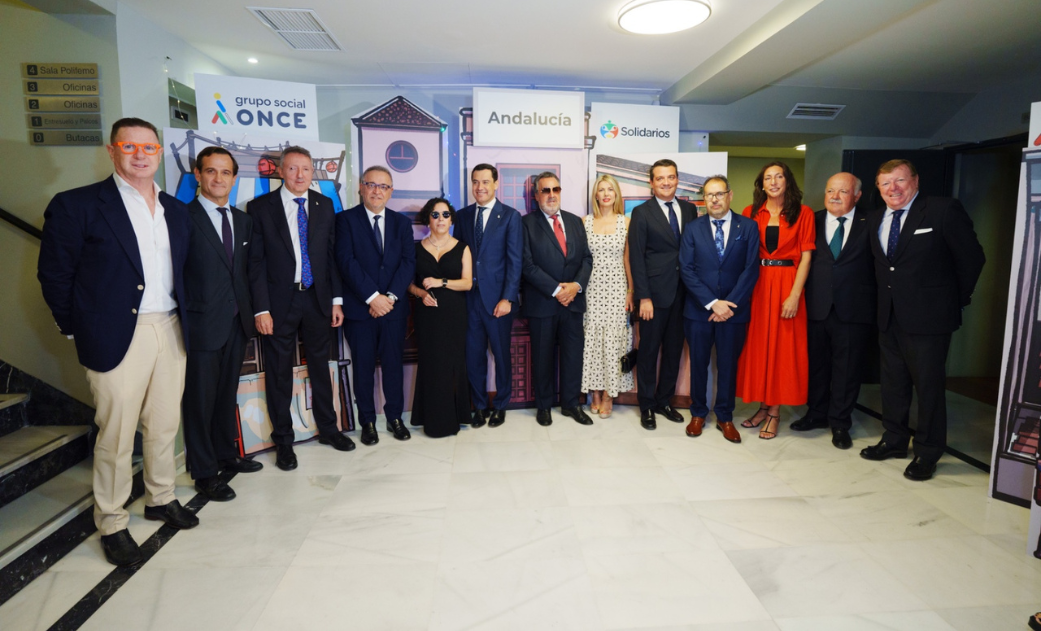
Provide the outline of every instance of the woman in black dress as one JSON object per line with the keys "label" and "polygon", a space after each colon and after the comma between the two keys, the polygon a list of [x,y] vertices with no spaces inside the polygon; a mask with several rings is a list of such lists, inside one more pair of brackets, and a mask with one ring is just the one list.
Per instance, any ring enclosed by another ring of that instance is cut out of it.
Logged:
{"label": "woman in black dress", "polygon": [[439,437],[457,434],[461,425],[468,422],[470,411],[469,387],[465,361],[467,318],[467,301],[466,292],[472,287],[472,266],[469,248],[449,234],[456,211],[446,199],[435,198],[428,201],[416,218],[430,228],[429,235],[416,244],[416,276],[408,291],[415,297],[414,326],[418,349],[418,367],[410,424],[422,425],[427,436]]}

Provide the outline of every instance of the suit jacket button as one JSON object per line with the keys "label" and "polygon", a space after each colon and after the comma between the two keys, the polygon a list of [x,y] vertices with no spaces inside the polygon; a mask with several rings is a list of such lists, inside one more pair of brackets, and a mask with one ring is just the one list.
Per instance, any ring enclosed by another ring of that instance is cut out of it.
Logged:
{"label": "suit jacket button", "polygon": [[138,312],[139,311],[135,308],[132,308],[132,314],[137,314]]}
{"label": "suit jacket button", "polygon": [[139,284],[137,287],[138,290],[141,291],[144,289],[144,286]]}
{"label": "suit jacket button", "polygon": [[895,271],[895,267],[891,267],[890,266],[889,271]]}

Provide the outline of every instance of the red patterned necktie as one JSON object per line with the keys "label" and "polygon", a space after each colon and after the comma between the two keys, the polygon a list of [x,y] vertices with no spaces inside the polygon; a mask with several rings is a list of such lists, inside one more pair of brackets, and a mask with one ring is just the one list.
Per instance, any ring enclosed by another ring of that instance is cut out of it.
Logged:
{"label": "red patterned necktie", "polygon": [[566,258],[567,252],[566,239],[559,218],[559,214],[554,214],[553,216],[554,230],[557,240],[564,255]]}

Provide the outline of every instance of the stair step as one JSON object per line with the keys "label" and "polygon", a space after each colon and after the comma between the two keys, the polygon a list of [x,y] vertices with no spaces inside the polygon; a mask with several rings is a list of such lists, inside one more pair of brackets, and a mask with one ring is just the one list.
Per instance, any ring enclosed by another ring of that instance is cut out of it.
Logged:
{"label": "stair step", "polygon": [[29,401],[29,395],[25,393],[4,393],[0,395],[0,410]]}
{"label": "stair step", "polygon": [[0,438],[0,478],[72,441],[89,433],[90,428],[86,426],[30,426],[21,429]]}

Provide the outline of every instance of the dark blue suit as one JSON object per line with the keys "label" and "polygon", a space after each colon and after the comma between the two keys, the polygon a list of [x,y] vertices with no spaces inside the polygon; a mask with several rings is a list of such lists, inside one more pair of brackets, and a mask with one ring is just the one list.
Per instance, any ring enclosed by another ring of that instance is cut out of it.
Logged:
{"label": "dark blue suit", "polygon": [[[363,204],[337,214],[336,220],[336,260],[344,284],[343,309],[345,320],[344,333],[351,349],[354,379],[354,392],[362,424],[375,423],[374,376],[377,356],[380,361],[385,402],[384,411],[388,421],[401,418],[404,408],[403,373],[403,349],[409,312],[407,289],[415,274],[415,246],[411,222],[406,216],[384,208],[380,228],[384,238],[384,253],[380,256],[372,227]],[[393,309],[383,317],[373,318],[365,301],[375,293],[392,294],[398,298]]]}
{"label": "dark blue suit", "polygon": [[[680,274],[687,291],[684,313],[685,332],[690,352],[692,416],[705,417],[709,410],[707,403],[707,377],[712,348],[716,347],[717,367],[717,384],[714,411],[719,422],[732,422],[733,416],[738,360],[742,350],[750,317],[751,295],[759,274],[759,235],[757,222],[730,211],[730,225],[722,259],[718,255],[714,239],[715,229],[708,214],[694,220],[683,233],[679,252]],[[733,316],[725,322],[709,322],[711,311],[704,306],[717,299],[737,303]]]}
{"label": "dark blue suit", "polygon": [[[495,361],[496,395],[491,407],[502,411],[509,404],[512,392],[511,331],[520,287],[523,239],[520,213],[496,200],[486,213],[487,219],[480,248],[476,248],[475,231],[477,204],[469,205],[456,214],[454,235],[470,248],[473,258],[473,288],[467,293],[468,325],[466,359],[473,404],[478,411],[488,407],[487,377],[487,352],[490,346]],[[493,313],[498,301],[509,300],[513,308],[509,314],[496,318]]]}
{"label": "dark blue suit", "polygon": [[[96,372],[108,372],[121,363],[131,343],[137,322],[137,313],[143,294],[144,276],[138,243],[127,211],[113,177],[100,182],[60,193],[52,199],[46,210],[37,275],[45,298],[61,333],[73,335],[80,363],[85,367]],[[188,209],[183,203],[160,191],[159,196],[168,228],[174,277],[174,287],[185,345],[189,345],[183,271],[187,256],[190,230]]]}

